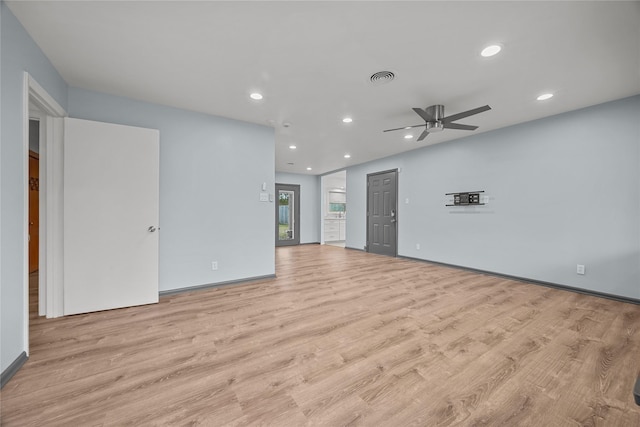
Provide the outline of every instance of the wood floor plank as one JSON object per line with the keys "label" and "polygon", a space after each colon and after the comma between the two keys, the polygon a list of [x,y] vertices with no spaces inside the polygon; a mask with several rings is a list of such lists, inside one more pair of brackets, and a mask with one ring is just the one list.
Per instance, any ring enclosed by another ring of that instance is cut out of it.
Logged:
{"label": "wood floor plank", "polygon": [[330,246],[311,245],[276,249],[276,278],[162,297],[159,304],[51,319],[37,317],[37,282],[30,288],[30,359],[1,392],[0,424],[8,426],[38,425],[57,426],[80,425],[334,426],[343,425],[388,426],[420,425],[533,426],[640,426],[640,407],[634,404],[631,390],[640,369],[640,306],[433,264],[391,258]]}

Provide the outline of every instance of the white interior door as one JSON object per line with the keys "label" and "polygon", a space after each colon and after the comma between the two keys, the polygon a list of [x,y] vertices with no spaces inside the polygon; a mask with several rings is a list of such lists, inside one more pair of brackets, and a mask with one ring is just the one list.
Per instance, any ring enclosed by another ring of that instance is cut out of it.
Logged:
{"label": "white interior door", "polygon": [[159,142],[159,132],[155,130],[75,119],[64,118],[64,163],[64,315],[75,314],[158,302]]}

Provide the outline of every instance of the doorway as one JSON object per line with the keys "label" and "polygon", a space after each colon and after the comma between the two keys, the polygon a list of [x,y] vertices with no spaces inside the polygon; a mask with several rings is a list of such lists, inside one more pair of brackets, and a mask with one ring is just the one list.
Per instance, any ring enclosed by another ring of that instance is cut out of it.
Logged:
{"label": "doorway", "polygon": [[42,109],[35,105],[33,99],[29,98],[27,132],[25,136],[27,141],[26,152],[27,161],[25,195],[26,203],[26,247],[27,281],[28,291],[26,295],[29,318],[35,319],[46,314],[45,304],[46,300],[45,291],[41,277],[45,270],[46,257],[44,253],[44,247],[46,240],[46,215],[45,211],[46,203],[46,179],[45,172],[46,152],[44,148],[44,135],[46,131],[46,117]]}
{"label": "doorway", "polygon": [[[28,172],[29,172],[28,218],[29,222],[28,227],[28,255],[29,291],[28,297],[29,309],[29,318],[33,319],[39,316],[39,282],[38,278],[39,272],[39,213],[39,155],[35,151],[29,150]],[[38,121],[30,121],[30,138],[38,138],[37,127]],[[33,132],[32,122],[35,122],[35,135]]]}
{"label": "doorway", "polygon": [[396,169],[367,175],[367,251],[373,253],[397,257],[397,177],[398,171]]}
{"label": "doorway", "polygon": [[[25,71],[23,75],[23,108],[22,112],[24,165],[23,182],[24,195],[23,220],[23,239],[24,333],[25,353],[29,355],[29,335],[30,303],[38,302],[37,316],[57,317],[58,313],[59,301],[57,289],[54,289],[54,283],[61,283],[61,270],[59,261],[62,250],[59,237],[59,221],[62,217],[61,207],[56,198],[59,193],[59,184],[62,180],[62,168],[61,159],[57,152],[62,136],[62,119],[66,114],[63,108]],[[37,153],[37,166],[34,165],[34,152]],[[37,213],[37,224],[33,217]],[[32,196],[37,196],[35,201]]]}
{"label": "doorway", "polygon": [[322,176],[322,195],[321,199],[322,207],[321,234],[321,243],[328,245],[342,247],[346,246],[347,197],[346,178],[346,170],[345,170]]}
{"label": "doorway", "polygon": [[276,246],[300,245],[300,186],[289,184],[276,184],[275,188],[277,200],[275,218],[275,230]]}
{"label": "doorway", "polygon": [[[40,124],[39,119],[29,119],[29,124],[28,179],[28,273],[29,289],[28,296],[29,318],[31,320],[36,319],[39,315],[44,314],[44,310],[40,310],[39,285],[40,219],[40,167],[39,163],[40,141]],[[37,114],[37,110],[30,108],[30,114]]]}

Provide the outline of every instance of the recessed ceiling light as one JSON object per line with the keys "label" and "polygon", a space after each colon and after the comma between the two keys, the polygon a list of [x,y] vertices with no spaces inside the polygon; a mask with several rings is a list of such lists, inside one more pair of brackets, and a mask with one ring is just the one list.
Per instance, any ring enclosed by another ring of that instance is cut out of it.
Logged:
{"label": "recessed ceiling light", "polygon": [[551,93],[544,93],[546,94],[542,94],[536,98],[538,99],[536,100],[543,101],[541,100],[546,100],[552,98],[554,95]]}
{"label": "recessed ceiling light", "polygon": [[404,136],[405,139],[409,139],[413,138],[413,135],[409,134],[405,135]]}
{"label": "recessed ceiling light", "polygon": [[351,123],[353,121],[352,118],[348,117],[344,117],[342,121],[345,123]]}
{"label": "recessed ceiling light", "polygon": [[293,150],[294,150],[298,147],[295,145],[290,145],[289,148]]}
{"label": "recessed ceiling light", "polygon": [[349,154],[345,154],[344,157],[345,158],[347,159],[351,157],[351,155]]}
{"label": "recessed ceiling light", "polygon": [[259,93],[255,92],[250,94],[250,98],[254,99],[255,100],[259,100],[263,99],[263,95]]}
{"label": "recessed ceiling light", "polygon": [[307,167],[306,169],[307,171],[311,171],[313,169],[311,167]]}
{"label": "recessed ceiling light", "polygon": [[495,55],[501,51],[502,47],[498,45],[492,45],[485,47],[481,52],[481,56],[486,57],[490,57]]}

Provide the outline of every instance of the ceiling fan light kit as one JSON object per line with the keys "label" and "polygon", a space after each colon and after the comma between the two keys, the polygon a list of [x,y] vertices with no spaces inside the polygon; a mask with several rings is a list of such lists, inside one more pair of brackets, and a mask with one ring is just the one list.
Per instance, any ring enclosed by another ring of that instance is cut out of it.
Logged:
{"label": "ceiling fan light kit", "polygon": [[454,123],[452,122],[492,109],[487,105],[446,117],[444,115],[444,105],[433,105],[424,109],[416,108],[412,110],[425,120],[425,124],[416,125],[384,130],[383,132],[402,130],[418,127],[425,127],[425,129],[416,141],[422,141],[430,133],[440,132],[445,129],[467,130],[472,131],[478,128],[478,126],[469,125]]}

